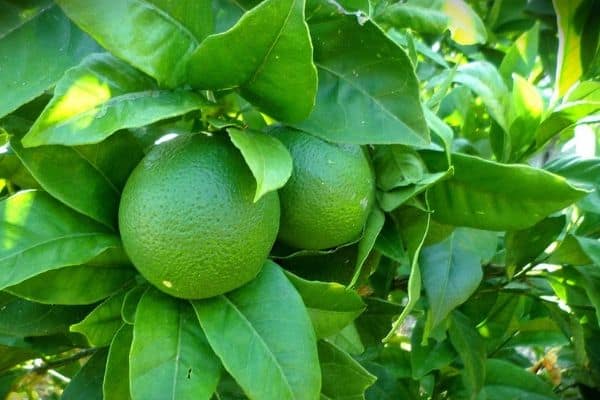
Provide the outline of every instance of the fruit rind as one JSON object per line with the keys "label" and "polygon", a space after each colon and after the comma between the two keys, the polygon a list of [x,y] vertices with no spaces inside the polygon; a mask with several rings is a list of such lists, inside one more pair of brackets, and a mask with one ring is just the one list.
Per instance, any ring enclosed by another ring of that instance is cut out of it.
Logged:
{"label": "fruit rind", "polygon": [[226,137],[198,134],[182,136],[154,147],[133,171],[123,191],[119,212],[119,226],[125,250],[135,266],[146,279],[161,290],[176,297],[191,299],[207,298],[227,292],[241,286],[254,278],[261,269],[275,240],[279,224],[279,201],[276,192],[269,193],[254,204],[255,181],[239,152]]}

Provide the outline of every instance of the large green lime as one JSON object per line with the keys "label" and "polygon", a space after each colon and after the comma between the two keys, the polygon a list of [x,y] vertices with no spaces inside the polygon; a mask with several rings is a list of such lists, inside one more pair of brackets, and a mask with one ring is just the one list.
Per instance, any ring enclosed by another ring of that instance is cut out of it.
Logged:
{"label": "large green lime", "polygon": [[210,137],[202,134],[179,137],[154,147],[133,171],[124,188],[119,211],[119,226],[125,250],[135,266],[146,279],[163,291],[177,297],[192,299],[206,298],[224,293],[241,286],[255,277],[260,270],[276,238],[279,222],[279,201],[276,193],[269,193],[253,204],[255,181],[238,150],[223,136]]}

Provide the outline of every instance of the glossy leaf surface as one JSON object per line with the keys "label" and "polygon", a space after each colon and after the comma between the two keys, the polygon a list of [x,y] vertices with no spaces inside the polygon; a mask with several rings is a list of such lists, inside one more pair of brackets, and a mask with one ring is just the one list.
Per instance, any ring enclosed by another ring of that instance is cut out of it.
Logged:
{"label": "glossy leaf surface", "polygon": [[[587,194],[585,190],[574,187],[563,178],[545,171],[522,165],[505,165],[466,155],[453,154],[454,177],[441,182],[429,190],[429,203],[434,212],[433,218],[443,223],[492,230],[516,230],[530,227],[545,217],[571,204]],[[435,171],[447,168],[444,154],[426,151],[421,153],[428,166]]]}
{"label": "glossy leaf surface", "polygon": [[206,300],[193,302],[199,320],[211,346],[222,362],[225,368],[235,379],[250,398],[269,398],[285,400],[313,399],[318,397],[321,389],[321,380],[318,362],[315,334],[302,299],[277,265],[268,261],[255,280],[243,287],[232,292]]}
{"label": "glossy leaf surface", "polygon": [[[200,44],[191,57],[189,71],[189,79],[193,86],[202,89],[220,89],[239,88],[242,95],[266,113],[282,121],[290,122],[302,120],[309,114],[313,106],[317,83],[316,71],[312,59],[312,47],[304,15],[305,0],[266,0],[244,14],[240,20],[228,31],[210,36]],[[263,21],[270,21],[266,25]]]}
{"label": "glossy leaf surface", "polygon": [[0,118],[38,96],[55,84],[65,71],[79,63],[86,55],[99,50],[99,46],[88,36],[76,27],[51,0],[38,0],[21,4],[11,1],[0,1],[0,14],[3,14],[3,23],[0,29],[0,63],[2,70],[0,77],[0,92],[11,94],[0,99]]}
{"label": "glossy leaf surface", "polygon": [[336,283],[329,283],[314,281],[308,281],[298,277],[290,273],[286,273],[287,277],[294,286],[300,295],[307,309],[315,330],[317,338],[325,338],[333,335],[352,322],[364,310],[365,305],[358,294],[354,291]]}
{"label": "glossy leaf surface", "polygon": [[[319,73],[319,87],[315,107],[307,119],[295,125],[299,128],[330,141],[346,143],[392,143],[425,146],[429,140],[428,133],[420,103],[417,83],[410,61],[402,49],[392,41],[373,23],[368,21],[361,27],[353,16],[340,16],[311,23],[310,28],[315,51],[315,60]],[[347,43],[369,43],[368,47],[348,46]]]}
{"label": "glossy leaf surface", "polygon": [[234,128],[229,128],[228,133],[233,143],[240,151],[253,174],[256,180],[257,184],[254,200],[256,202],[265,194],[283,187],[291,175],[293,166],[291,155],[285,146],[277,138],[258,132],[248,131],[244,131]]}
{"label": "glossy leaf surface", "polygon": [[[185,82],[187,62],[202,39],[212,31],[212,13],[210,1],[206,0],[192,2],[186,1],[150,0],[115,0],[90,3],[84,0],[61,0],[57,2],[66,14],[82,29],[91,35],[104,47],[120,58],[141,70],[155,79],[162,85],[172,87],[181,86]],[[147,26],[153,26],[150,33]]]}
{"label": "glossy leaf surface", "polygon": [[193,399],[210,399],[217,386],[221,369],[220,362],[211,349],[192,309],[188,302],[165,295],[151,287],[142,297],[137,309],[130,355],[130,369],[129,373],[132,399],[137,400],[164,399],[165,395],[170,398]]}
{"label": "glossy leaf surface", "polygon": [[42,191],[22,191],[0,202],[0,214],[5,217],[0,224],[0,236],[4,237],[0,252],[0,288],[8,287],[45,272],[64,267],[82,264],[89,261],[107,249],[120,247],[120,240],[104,227],[82,215],[75,212],[58,202]]}
{"label": "glossy leaf surface", "polygon": [[78,145],[96,143],[101,141],[120,129],[138,127],[200,108],[205,102],[201,96],[186,90],[166,90],[158,88],[151,78],[125,63],[106,53],[90,55],[79,65],[66,73],[57,84],[54,96],[22,141],[25,148],[49,144]]}

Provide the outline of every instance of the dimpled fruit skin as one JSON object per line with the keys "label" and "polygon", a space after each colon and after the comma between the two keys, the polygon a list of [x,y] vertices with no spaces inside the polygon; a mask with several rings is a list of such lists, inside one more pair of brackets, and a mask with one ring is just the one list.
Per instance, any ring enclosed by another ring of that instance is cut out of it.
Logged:
{"label": "dimpled fruit skin", "polygon": [[182,136],[154,147],[134,170],[129,178],[123,191],[119,212],[119,227],[124,247],[133,264],[146,279],[161,290],[176,297],[191,299],[207,298],[224,293],[241,286],[254,278],[261,269],[276,238],[280,217],[278,196],[274,191],[262,197],[257,203],[253,203],[255,181],[239,152],[226,137],[199,134]]}
{"label": "dimpled fruit skin", "polygon": [[287,183],[279,192],[281,207],[281,222],[278,239],[291,246],[302,249],[324,249],[334,247],[358,239],[364,226],[374,200],[374,175],[366,155],[359,145],[343,145],[330,143],[318,138],[290,128],[278,128],[271,133],[283,142],[292,155],[294,166],[292,175]]}

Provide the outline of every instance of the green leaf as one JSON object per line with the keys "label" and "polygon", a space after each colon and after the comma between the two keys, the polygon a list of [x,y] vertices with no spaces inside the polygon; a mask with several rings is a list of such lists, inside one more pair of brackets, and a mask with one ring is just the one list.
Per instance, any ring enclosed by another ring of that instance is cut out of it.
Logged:
{"label": "green leaf", "polygon": [[[97,40],[102,46],[121,59],[136,67],[157,80],[161,86],[176,87],[185,83],[187,64],[197,46],[212,30],[211,0],[189,1],[147,0],[108,0],[91,4],[85,0],[59,0],[57,2],[68,16],[81,28]],[[151,35],[147,29],[152,26]]]}
{"label": "green leaf", "polygon": [[245,395],[243,391],[231,376],[225,372],[221,378],[218,385],[217,389],[213,395],[212,400],[249,400],[249,398]]}
{"label": "green leaf", "polygon": [[366,307],[361,298],[355,291],[347,288],[339,284],[305,280],[290,273],[286,272],[288,278],[300,295],[306,307],[316,333],[317,339],[325,338],[333,335],[337,333],[350,323],[363,312]]}
{"label": "green leaf", "polygon": [[[452,146],[454,138],[454,133],[452,129],[436,114],[427,107],[424,107],[424,113],[427,124],[431,131],[440,139],[447,154],[448,162],[451,163],[451,154]],[[456,71],[452,71],[451,75],[449,75],[448,86],[452,83],[453,76]]]}
{"label": "green leaf", "polygon": [[569,92],[563,99],[565,103],[571,102],[582,101],[589,101],[596,102],[600,101],[600,82],[594,80],[590,81],[584,81],[580,83]]}
{"label": "green leaf", "polygon": [[567,178],[570,181],[578,185],[594,191],[578,202],[579,207],[585,210],[597,213],[600,213],[600,158],[594,158],[586,159],[575,156],[564,156],[555,159],[544,166],[544,169]]}
{"label": "green leaf", "polygon": [[108,346],[111,342],[115,334],[120,328],[123,322],[120,315],[121,306],[124,300],[125,292],[121,292],[112,296],[99,305],[80,322],[71,326],[70,329],[73,332],[77,332],[83,334],[87,339],[90,345],[97,347],[101,347]]}
{"label": "green leaf", "polygon": [[[6,397],[11,390],[9,389],[12,387],[13,381],[7,382],[9,378],[5,375],[6,371],[19,364],[24,361],[39,357],[39,354],[29,349],[5,346],[0,343],[0,396]],[[8,392],[3,391],[8,389]],[[9,386],[7,389],[5,385]]]}
{"label": "green leaf", "polygon": [[[579,288],[583,288],[596,312],[596,319],[600,322],[600,273],[596,270],[598,269],[597,265],[586,265],[588,266],[574,267],[563,267],[567,270],[566,283],[574,285]],[[593,248],[588,248],[586,254],[590,255],[589,249],[597,260],[600,259],[600,241],[591,239],[588,239],[588,247],[591,243]],[[579,238],[580,243],[583,238]]]}
{"label": "green leaf", "polygon": [[579,241],[582,238],[569,234],[568,233],[560,243],[558,247],[550,256],[546,261],[553,264],[567,264],[576,266],[583,265],[587,265],[593,263],[593,262],[583,249]]}
{"label": "green leaf", "polygon": [[[547,216],[568,206],[588,193],[571,185],[563,178],[545,171],[524,165],[505,165],[475,157],[454,153],[453,158],[454,176],[437,184],[428,190],[430,206],[434,211],[432,216],[438,221],[446,224],[492,230],[516,230],[528,228]],[[444,154],[430,151],[422,151],[421,155],[430,169],[434,171],[446,170],[447,166]]]}
{"label": "green leaf", "polygon": [[[69,334],[66,330],[61,332],[48,335],[38,336],[27,336],[27,331],[23,331],[23,336],[8,335],[0,334],[0,370],[17,364],[27,359],[39,358],[40,356],[57,354],[67,351],[75,346],[80,347],[84,346],[79,335]],[[41,311],[46,313],[41,315],[44,320],[49,313],[47,308]],[[14,360],[15,356],[20,359],[9,365],[5,363]],[[29,356],[23,353],[25,351],[29,352]],[[40,316],[33,315],[34,319]]]}
{"label": "green leaf", "polygon": [[39,336],[45,336],[67,332],[70,325],[79,320],[89,311],[89,307],[82,306],[72,307],[66,306],[46,305],[27,301],[5,293],[0,293],[0,335],[9,335],[18,337]]}
{"label": "green leaf", "polygon": [[223,363],[224,367],[235,379],[249,397],[256,399],[315,399],[320,395],[321,383],[315,335],[307,312],[301,298],[276,264],[268,261],[254,281],[230,293],[205,300],[192,302],[199,320],[211,346]]}
{"label": "green leaf", "polygon": [[99,49],[96,43],[73,24],[51,0],[36,0],[26,2],[0,1],[0,14],[4,18],[0,27],[0,62],[2,69],[0,76],[0,93],[5,93],[0,100],[0,118],[43,93],[47,89],[54,85],[66,70],[77,64],[87,55]]}
{"label": "green leaf", "polygon": [[556,77],[555,81],[556,85],[555,90],[557,96],[562,96],[579,80],[583,73],[581,46],[581,28],[585,21],[582,19],[588,16],[581,12],[585,9],[585,0],[575,0],[566,2],[558,0],[553,0],[553,3],[557,18],[559,45],[557,60]]}
{"label": "green leaf", "polygon": [[519,160],[520,156],[528,149],[535,140],[535,133],[539,125],[544,110],[544,106],[542,98],[537,89],[530,83],[519,75],[513,74],[513,86],[512,99],[509,109],[509,136],[510,154],[505,154],[504,160],[509,159],[510,161]]}
{"label": "green leaf", "polygon": [[563,102],[553,109],[542,122],[536,132],[536,138],[537,148],[541,147],[548,141],[557,135],[572,131],[579,125],[590,124],[597,122],[600,114],[600,83],[593,81],[585,81],[573,88],[563,100]]}
{"label": "green leaf", "polygon": [[256,0],[239,0],[235,1],[229,0],[213,0],[213,10],[219,10],[214,12],[215,26],[214,33],[220,33],[230,29],[242,16],[244,12],[258,3]]}
{"label": "green leaf", "polygon": [[540,26],[537,22],[532,28],[519,36],[511,46],[504,57],[500,66],[499,71],[507,84],[512,84],[512,74],[517,74],[528,79],[534,68],[538,53],[538,49]]}
{"label": "green leaf", "polygon": [[410,359],[413,379],[419,380],[433,371],[442,369],[450,364],[457,356],[453,348],[448,340],[439,341],[429,338],[423,342],[425,333],[422,320],[419,320],[415,326],[410,336],[411,346]]}
{"label": "green leaf", "polygon": [[582,249],[594,264],[600,265],[600,241],[596,239],[589,238],[583,237],[575,237],[579,243]]}
{"label": "green leaf", "polygon": [[372,271],[363,271],[364,266],[375,245],[375,243],[385,223],[385,214],[377,207],[373,207],[367,219],[362,238],[360,239],[358,243],[356,263],[352,279],[348,284],[348,287],[355,287],[363,277],[365,280],[370,275]]}
{"label": "green leaf", "polygon": [[400,379],[388,368],[374,362],[363,362],[363,364],[371,373],[377,377],[375,384],[368,389],[365,396],[365,400],[384,400],[407,399],[417,399],[421,397],[419,384],[411,380],[410,382],[404,379]]}
{"label": "green leaf", "polygon": [[[40,185],[35,180],[23,165],[9,144],[3,146],[4,152],[0,158],[0,178],[1,178],[14,184],[22,190],[31,189],[39,189]],[[0,132],[3,130],[7,130],[6,125],[1,124],[5,126],[0,126]],[[5,118],[0,123],[5,122],[9,117]]]}
{"label": "green leaf", "polygon": [[[498,351],[515,333],[518,328],[518,324],[523,315],[525,306],[525,300],[524,296],[515,295],[514,293],[501,293],[492,297],[493,302],[490,308],[486,308],[478,310],[479,313],[483,312],[482,321],[478,323],[477,329],[481,336],[486,339],[486,347],[489,353]],[[473,297],[468,301],[473,306],[481,306],[481,298]],[[469,306],[468,302],[465,307]]]}
{"label": "green leaf", "polygon": [[559,324],[553,319],[548,316],[543,318],[537,318],[530,320],[520,321],[518,325],[518,334],[514,336],[506,345],[508,347],[527,346],[556,347],[569,346],[569,338],[567,338],[566,333]]}
{"label": "green leaf", "polygon": [[267,0],[245,13],[239,21],[228,31],[210,36],[199,45],[192,55],[189,65],[188,78],[193,87],[204,89],[220,89],[239,88],[242,96],[270,115],[279,120],[293,122],[304,119],[311,111],[314,101],[317,85],[316,69],[312,61],[312,47],[307,26],[304,20],[305,0]]}
{"label": "green leaf", "polygon": [[368,346],[381,344],[382,338],[386,336],[390,331],[390,327],[395,317],[401,313],[402,309],[401,305],[383,300],[378,298],[373,298],[367,297],[364,300],[367,305],[367,309],[356,319],[356,327],[363,343]]}
{"label": "green leaf", "polygon": [[437,183],[453,175],[453,168],[449,168],[447,171],[435,173],[426,173],[419,181],[412,185],[387,192],[378,192],[377,197],[379,204],[383,211],[389,212],[396,209],[418,195],[425,192],[429,188],[433,186]]}
{"label": "green leaf", "polygon": [[408,262],[408,257],[404,248],[399,227],[393,220],[388,218],[385,222],[381,232],[380,233],[375,244],[375,249],[386,257],[391,259],[399,263]]}
{"label": "green leaf", "polygon": [[82,215],[70,210],[42,191],[22,191],[0,202],[0,214],[5,217],[0,223],[0,235],[3,239],[0,249],[0,289],[14,285],[44,272],[68,266],[80,265],[89,261],[108,249],[120,247],[120,240],[104,227]]}
{"label": "green leaf", "polygon": [[277,260],[281,266],[299,276],[312,281],[335,282],[347,285],[352,279],[354,273],[357,257],[358,245],[349,245],[325,252],[319,252],[307,251],[295,253],[291,256],[287,258],[281,258]]}
{"label": "green leaf", "polygon": [[158,88],[152,79],[125,63],[106,53],[89,55],[81,64],[67,72],[58,82],[52,99],[21,142],[26,148],[50,144],[77,145],[98,143],[120,129],[140,127],[164,119],[177,116],[200,108],[206,101],[199,95],[187,90],[163,90]]}
{"label": "green leaf", "polygon": [[86,363],[73,378],[61,396],[61,400],[79,400],[83,399],[90,400],[103,400],[102,385],[107,357],[107,349],[99,349]]}
{"label": "green leaf", "polygon": [[339,332],[337,334],[327,338],[328,341],[347,353],[354,355],[360,355],[364,353],[365,349],[355,323],[351,323],[345,327]]}
{"label": "green leaf", "polygon": [[597,117],[600,112],[600,100],[577,100],[575,101],[569,101],[562,104],[555,108],[541,123],[536,132],[536,143],[538,148],[542,147],[548,141],[558,135],[566,131],[575,127],[579,124],[584,124],[587,118],[585,117],[590,117],[592,122],[596,121]]}
{"label": "green leaf", "polygon": [[505,236],[506,265],[511,274],[528,263],[533,261],[559,236],[566,224],[566,220],[564,216],[546,218],[530,228],[518,231],[507,232]]}
{"label": "green leaf", "polygon": [[[371,143],[387,144],[391,143],[421,146],[427,145],[429,141],[428,133],[419,98],[418,84],[411,62],[402,49],[390,39],[370,20],[359,26],[355,16],[337,16],[312,22],[310,28],[315,51],[315,60],[319,73],[319,87],[315,107],[309,117],[295,126],[312,134],[333,142],[366,144]],[[368,46],[348,46],[348,43],[368,43]]]}
{"label": "green leaf", "polygon": [[117,292],[134,281],[136,270],[130,266],[116,267],[97,267],[93,265],[83,265],[49,271],[33,277],[14,286],[8,287],[6,291],[22,298],[46,304],[58,304],[67,305],[90,304],[97,302]]}
{"label": "green leaf", "polygon": [[422,180],[426,172],[426,167],[418,153],[412,148],[400,145],[391,145],[389,146],[378,146],[372,158],[373,164],[377,179],[377,184],[378,188],[384,191],[388,191],[400,187],[414,184]]}
{"label": "green leaf", "polygon": [[364,399],[364,391],[375,382],[376,378],[351,357],[346,353],[334,345],[326,341],[318,341],[318,347],[319,359],[321,367],[322,381],[321,400],[357,400]]}
{"label": "green leaf", "polygon": [[448,331],[449,338],[453,346],[458,353],[463,363],[463,370],[462,375],[465,385],[471,394],[471,398],[475,398],[477,394],[483,387],[486,374],[485,366],[486,358],[486,348],[483,339],[479,334],[471,320],[463,314],[457,311],[453,311],[451,321]]}
{"label": "green leaf", "polygon": [[486,373],[485,386],[477,398],[480,400],[503,400],[516,398],[520,398],[530,400],[551,400],[558,399],[552,390],[551,386],[547,384],[534,374],[523,369],[507,361],[496,359],[489,359],[486,363]]}
{"label": "green leaf", "polygon": [[124,324],[116,333],[110,345],[102,387],[104,396],[102,400],[127,400],[131,399],[129,387],[129,354],[133,336],[133,326]]}
{"label": "green leaf", "polygon": [[423,248],[419,261],[423,282],[431,310],[431,328],[435,327],[446,318],[451,311],[470,297],[478,287],[483,277],[481,266],[481,256],[469,248],[469,242],[473,237],[469,229],[457,229],[447,238],[439,243]]}
{"label": "green leaf", "polygon": [[408,207],[398,212],[395,216],[398,224],[401,230],[402,240],[405,245],[410,258],[410,273],[408,283],[408,301],[399,317],[395,320],[384,341],[389,341],[395,335],[397,330],[416,305],[421,295],[422,281],[421,274],[421,270],[419,266],[419,259],[429,230],[431,218],[430,213],[424,213],[414,208]]}
{"label": "green leaf", "polygon": [[122,305],[121,312],[121,316],[124,321],[129,324],[134,324],[137,307],[141,298],[145,292],[147,288],[147,284],[141,284],[129,290],[126,294]]}
{"label": "green leaf", "polygon": [[[218,384],[221,368],[219,361],[211,349],[192,309],[188,302],[165,295],[152,287],[142,296],[137,309],[133,333],[133,340],[130,355],[130,374],[132,400],[158,400],[166,397],[176,399],[210,399]],[[227,334],[224,330],[221,334]]]}
{"label": "green leaf", "polygon": [[[131,134],[123,132],[95,145],[71,147],[63,146],[45,146],[34,148],[23,148],[17,136],[11,138],[11,147],[23,164],[44,190],[60,201],[77,211],[111,228],[116,228],[118,208],[121,192],[126,180],[130,173],[144,155],[141,147]],[[69,181],[65,180],[64,173],[67,169],[69,173]]]}
{"label": "green leaf", "polygon": [[504,131],[508,131],[507,113],[509,101],[509,91],[495,66],[485,61],[476,61],[470,63],[461,65],[454,76],[454,81],[468,87],[481,98],[492,118],[502,127]]}
{"label": "green leaf", "polygon": [[461,45],[472,45],[486,42],[487,38],[487,31],[483,22],[477,14],[468,3],[462,0],[444,0],[442,9],[449,18],[449,29],[451,33],[451,38],[457,43]]}
{"label": "green leaf", "polygon": [[256,180],[257,185],[254,202],[258,201],[261,197],[265,194],[283,187],[291,175],[293,167],[292,157],[286,147],[275,137],[258,132],[247,130],[244,131],[236,128],[228,128],[227,131],[233,143],[240,151],[253,174]]}
{"label": "green leaf", "polygon": [[448,28],[450,21],[449,16],[437,8],[426,7],[418,3],[415,4],[411,3],[399,2],[391,5],[385,8],[382,14],[377,17],[377,22],[390,25],[397,29],[408,28],[421,33],[434,34],[441,34]]}

